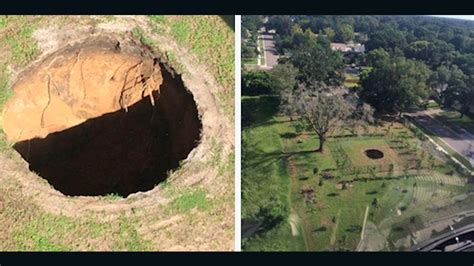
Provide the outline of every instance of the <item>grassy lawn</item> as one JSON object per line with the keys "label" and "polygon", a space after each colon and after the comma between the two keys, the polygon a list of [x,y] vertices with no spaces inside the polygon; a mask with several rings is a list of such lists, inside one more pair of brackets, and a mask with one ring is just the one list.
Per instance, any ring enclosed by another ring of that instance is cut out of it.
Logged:
{"label": "grassy lawn", "polygon": [[245,64],[254,65],[258,64],[258,58],[242,58],[242,62]]}
{"label": "grassy lawn", "polygon": [[[268,210],[268,205],[279,209],[278,214],[284,219],[273,227],[258,234],[248,240],[243,240],[245,250],[304,250],[304,245],[301,237],[292,237],[291,228],[288,222],[290,200],[289,196],[290,182],[286,166],[286,159],[283,153],[283,144],[280,138],[280,131],[284,130],[285,123],[277,120],[274,116],[275,110],[278,105],[278,98],[270,97],[243,97],[242,101],[243,121],[242,144],[243,148],[242,155],[244,159],[242,163],[242,200],[243,204],[242,219],[255,219],[262,210]],[[254,106],[257,110],[245,107]]]}
{"label": "grassy lawn", "polygon": [[[235,59],[234,40],[234,32],[232,28],[225,23],[224,16],[171,16],[155,15],[149,17],[150,21],[155,33],[159,34],[170,33],[178,44],[188,48],[199,60],[203,64],[207,66],[214,75],[216,79],[224,88],[218,95],[223,104],[224,110],[227,116],[233,118],[234,108],[234,63]],[[169,58],[179,62],[179,59],[173,54],[168,54]]]}
{"label": "grassy lawn", "polygon": [[156,16],[150,16],[150,22],[157,33],[170,29],[171,34],[179,44],[188,47],[204,64],[208,65],[222,85],[227,88],[233,88],[234,80],[234,41],[234,32],[224,21],[222,17],[218,16]]}
{"label": "grassy lawn", "polygon": [[356,75],[348,73],[344,73],[344,86],[348,88],[357,86],[357,85],[359,81],[359,77]]}
{"label": "grassy lawn", "polygon": [[428,109],[436,109],[440,108],[440,106],[437,102],[433,100],[429,100],[429,101],[426,107]]}
{"label": "grassy lawn", "polygon": [[[284,217],[296,217],[299,234],[295,236],[291,233],[290,219],[286,218],[272,226],[267,227],[264,231],[245,240],[244,250],[355,250],[359,244],[366,209],[369,208],[367,222],[375,226],[383,237],[378,239],[376,233],[369,231],[364,236],[369,245],[384,250],[398,250],[406,248],[411,233],[421,229],[426,221],[440,215],[441,209],[431,209],[426,206],[458,206],[450,200],[455,195],[466,193],[470,188],[464,179],[453,172],[453,168],[433,157],[421,147],[421,143],[410,130],[398,123],[369,128],[366,133],[351,137],[345,131],[337,132],[329,137],[323,154],[315,151],[318,146],[318,139],[314,133],[301,130],[300,122],[290,120],[277,114],[278,101],[275,97],[267,96],[244,97],[242,101],[243,177],[242,218],[247,219],[255,216],[263,207],[274,206],[268,202],[281,202],[284,206],[279,213],[283,213]],[[363,169],[377,167],[373,175],[360,175],[340,165],[343,160],[350,161],[351,169]],[[365,156],[364,150],[375,148],[385,153],[383,159],[373,160]],[[422,170],[415,170],[414,160],[420,160]],[[394,164],[394,172],[378,171]],[[323,178],[322,172],[328,172],[333,177]],[[449,211],[449,207],[443,207],[445,211]],[[349,182],[343,186],[341,182]],[[404,171],[406,165],[408,170]]]}
{"label": "grassy lawn", "polygon": [[260,48],[260,63],[261,65],[265,65],[266,64],[265,51],[264,41],[260,39],[258,40],[258,44]]}
{"label": "grassy lawn", "polygon": [[11,180],[6,180],[1,183],[0,194],[1,192],[0,201],[9,207],[0,208],[0,224],[9,224],[8,230],[2,231],[2,236],[11,238],[6,241],[1,242],[1,250],[22,251],[68,251],[80,249],[85,250],[110,249],[111,250],[152,250],[152,244],[148,241],[139,236],[135,228],[136,219],[122,215],[118,218],[116,222],[98,222],[95,217],[90,217],[72,218],[60,215],[50,214],[35,206],[30,204],[29,199],[13,191],[9,183],[14,182]]}

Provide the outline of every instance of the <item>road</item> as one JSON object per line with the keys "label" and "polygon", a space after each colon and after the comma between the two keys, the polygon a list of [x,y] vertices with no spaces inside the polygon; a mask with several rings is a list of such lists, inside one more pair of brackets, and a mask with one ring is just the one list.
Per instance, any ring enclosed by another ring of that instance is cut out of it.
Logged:
{"label": "road", "polygon": [[463,133],[457,133],[442,123],[438,120],[433,118],[428,111],[420,111],[410,116],[416,119],[417,122],[427,129],[433,133],[447,144],[454,150],[460,154],[466,157],[471,163],[471,165],[474,165],[474,135],[473,135],[466,131]]}
{"label": "road", "polygon": [[455,229],[452,230],[432,239],[426,241],[420,244],[414,246],[409,249],[412,251],[470,251],[474,250],[473,244],[474,238],[474,225],[470,224],[461,228]]}
{"label": "road", "polygon": [[275,46],[272,34],[264,33],[262,33],[259,37],[263,40],[264,48],[265,64],[261,67],[266,69],[270,69],[277,65],[278,55]]}

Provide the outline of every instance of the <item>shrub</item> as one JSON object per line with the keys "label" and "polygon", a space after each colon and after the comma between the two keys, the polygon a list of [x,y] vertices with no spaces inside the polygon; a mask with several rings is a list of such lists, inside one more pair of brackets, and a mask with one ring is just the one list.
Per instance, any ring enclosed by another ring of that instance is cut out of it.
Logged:
{"label": "shrub", "polygon": [[318,183],[318,186],[322,186],[323,185],[323,181],[321,178]]}
{"label": "shrub", "polygon": [[242,95],[255,95],[268,94],[272,93],[272,84],[270,76],[268,72],[260,71],[246,71],[242,73]]}
{"label": "shrub", "polygon": [[317,174],[319,170],[317,167],[314,167],[313,170],[313,174]]}
{"label": "shrub", "polygon": [[326,180],[333,179],[334,177],[331,173],[327,172],[323,172],[321,176],[322,176],[323,179],[328,179]]}

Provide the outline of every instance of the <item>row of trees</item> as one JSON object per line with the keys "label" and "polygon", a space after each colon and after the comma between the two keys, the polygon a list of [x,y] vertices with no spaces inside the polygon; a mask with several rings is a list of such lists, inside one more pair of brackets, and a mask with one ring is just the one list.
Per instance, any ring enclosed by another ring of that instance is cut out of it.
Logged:
{"label": "row of trees", "polygon": [[241,38],[242,58],[253,58],[257,57],[258,53],[257,46],[258,31],[263,25],[263,16],[242,16],[242,24],[241,22],[242,29],[241,34],[242,34]]}
{"label": "row of trees", "polygon": [[472,75],[468,76],[456,65],[453,64],[449,66],[442,65],[433,70],[426,64],[422,61],[408,58],[395,53],[391,54],[382,48],[378,48],[368,53],[366,57],[366,65],[370,67],[360,75],[360,85],[361,89],[359,95],[378,110],[386,112],[403,112],[414,106],[422,106],[427,104],[428,99],[432,98],[443,104],[454,108],[461,112],[461,116],[469,112],[469,108],[474,102],[474,80]]}

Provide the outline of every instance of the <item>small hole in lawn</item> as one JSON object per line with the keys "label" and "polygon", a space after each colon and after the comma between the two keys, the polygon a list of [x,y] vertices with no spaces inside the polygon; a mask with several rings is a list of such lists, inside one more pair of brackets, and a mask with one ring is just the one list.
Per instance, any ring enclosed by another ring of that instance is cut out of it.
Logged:
{"label": "small hole in lawn", "polygon": [[384,155],[382,151],[375,149],[369,149],[365,151],[366,156],[372,159],[380,159],[384,157]]}

